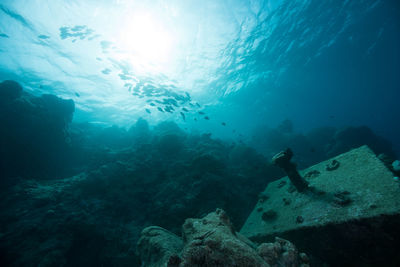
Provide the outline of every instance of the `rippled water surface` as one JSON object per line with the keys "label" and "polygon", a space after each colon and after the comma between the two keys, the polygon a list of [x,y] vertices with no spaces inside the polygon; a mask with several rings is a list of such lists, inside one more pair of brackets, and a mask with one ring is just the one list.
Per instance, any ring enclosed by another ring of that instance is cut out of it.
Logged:
{"label": "rippled water surface", "polygon": [[286,1],[241,1],[235,0],[213,1],[129,1],[125,0],[101,1],[3,0],[0,5],[0,79],[16,79],[28,90],[35,94],[50,93],[74,100],[77,107],[75,121],[88,121],[111,124],[130,125],[140,116],[154,122],[167,119],[175,120],[188,128],[214,131],[218,136],[231,135],[233,130],[240,128],[244,135],[258,125],[274,125],[286,118],[291,119],[300,130],[323,125],[367,125],[394,142],[400,131],[395,125],[399,112],[399,75],[400,63],[399,4],[395,1],[366,0],[354,1],[314,1],[308,0]]}

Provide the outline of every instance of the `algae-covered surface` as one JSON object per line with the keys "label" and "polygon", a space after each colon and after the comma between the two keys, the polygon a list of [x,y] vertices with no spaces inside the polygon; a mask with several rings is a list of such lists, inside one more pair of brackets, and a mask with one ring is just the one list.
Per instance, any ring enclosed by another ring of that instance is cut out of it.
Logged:
{"label": "algae-covered surface", "polygon": [[325,161],[299,172],[309,183],[310,189],[305,193],[297,193],[287,176],[269,184],[261,194],[258,202],[240,232],[249,238],[257,239],[282,233],[293,230],[310,227],[322,227],[328,224],[332,224],[384,215],[396,214],[400,212],[400,187],[393,175],[366,145]]}

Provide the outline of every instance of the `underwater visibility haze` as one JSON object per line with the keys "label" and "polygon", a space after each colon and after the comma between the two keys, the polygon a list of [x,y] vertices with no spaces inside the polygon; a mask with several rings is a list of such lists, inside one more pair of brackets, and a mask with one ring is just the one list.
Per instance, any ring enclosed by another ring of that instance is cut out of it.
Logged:
{"label": "underwater visibility haze", "polygon": [[[400,3],[395,0],[331,0],[327,1],[307,0],[143,0],[0,0],[0,7],[0,204],[0,266],[161,266],[154,258],[170,256],[168,266],[264,266],[246,259],[247,265],[227,265],[218,261],[198,262],[188,248],[174,254],[163,247],[179,237],[183,222],[184,242],[188,242],[187,218],[205,218],[214,223],[214,215],[231,227],[224,218],[228,214],[237,232],[242,227],[267,185],[287,174],[273,164],[270,158],[289,147],[300,170],[364,145],[368,146],[389,168],[395,181],[399,180],[400,129]],[[400,261],[390,249],[376,257],[371,254],[354,257],[355,250],[346,247],[339,253],[315,250],[293,239],[294,245],[277,240],[281,247],[300,246],[296,265],[280,259],[277,266],[298,266],[314,265],[339,266],[352,259],[348,266],[396,266]],[[141,234],[142,228],[157,224],[178,236],[161,240],[162,249],[152,250]],[[356,205],[357,200],[348,201],[343,190],[339,195],[340,205]],[[275,212],[270,209],[263,218],[275,220]],[[389,227],[395,237],[400,231],[395,227]],[[303,223],[303,216],[296,216],[297,224]],[[377,244],[393,244],[383,238]]]}

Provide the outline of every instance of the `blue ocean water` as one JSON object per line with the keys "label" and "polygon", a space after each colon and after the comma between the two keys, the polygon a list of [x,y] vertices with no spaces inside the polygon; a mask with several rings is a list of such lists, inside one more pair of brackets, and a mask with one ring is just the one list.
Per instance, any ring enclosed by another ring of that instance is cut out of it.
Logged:
{"label": "blue ocean water", "polygon": [[[174,120],[190,129],[213,132],[216,136],[231,136],[233,128],[247,136],[259,125],[275,126],[285,119],[290,119],[300,132],[320,126],[366,125],[387,138],[399,149],[398,102],[400,98],[399,81],[399,4],[395,1],[233,1],[103,1],[12,1],[2,0],[0,8],[0,54],[0,80],[16,79],[32,94],[53,93],[61,97],[74,99],[76,106],[75,121],[87,121],[128,126],[141,117],[152,122]],[[189,112],[184,111],[186,121],[182,120],[181,110],[170,113],[157,110],[158,102],[168,98],[180,99],[179,108],[186,108]],[[210,120],[195,119],[199,110],[209,114]],[[225,121],[228,127],[219,127]],[[157,105],[151,106],[151,100]]]}
{"label": "blue ocean water", "polygon": [[[368,145],[386,165],[398,184],[400,148],[400,2],[396,0],[168,0],[0,0],[0,266],[148,266],[136,248],[144,226],[158,225],[178,235],[185,218],[201,218],[218,208],[224,208],[238,231],[258,201],[268,199],[260,193],[273,181],[286,175],[283,171],[271,163],[272,156],[289,147],[294,153],[294,162],[302,169],[363,145]],[[393,266],[400,261],[396,248],[400,239],[397,216],[387,228],[374,225],[385,234],[362,236],[354,243],[339,240],[320,249],[305,251],[315,266],[351,266]],[[355,192],[341,192],[342,201],[349,205]],[[376,245],[377,249],[362,247],[369,242]],[[335,247],[340,241],[349,245]],[[289,206],[291,200],[283,199]]]}

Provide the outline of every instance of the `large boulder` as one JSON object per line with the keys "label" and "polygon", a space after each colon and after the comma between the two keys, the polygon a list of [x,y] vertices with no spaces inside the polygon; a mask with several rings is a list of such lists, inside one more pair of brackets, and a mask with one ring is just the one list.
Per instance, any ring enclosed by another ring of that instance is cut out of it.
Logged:
{"label": "large boulder", "polygon": [[182,252],[182,262],[178,266],[242,266],[240,267],[252,266],[267,267],[268,265],[251,245],[249,241],[239,234],[235,232],[231,223],[227,215],[223,210],[217,209],[217,211],[209,214],[202,219],[187,219],[183,226],[183,238],[185,242],[185,246]]}
{"label": "large boulder", "polygon": [[8,101],[13,100],[21,96],[23,89],[21,85],[14,81],[10,80],[6,80],[0,83],[0,103],[2,103]]}
{"label": "large boulder", "polygon": [[153,267],[163,266],[163,264],[167,263],[171,257],[174,258],[179,254],[183,247],[183,241],[179,237],[172,233],[160,227],[155,226],[151,226],[146,228],[142,231],[140,239],[139,238],[137,249],[139,254],[141,255],[142,265],[147,266],[155,266]]}
{"label": "large boulder", "polygon": [[159,227],[150,227],[143,230],[142,235],[138,243],[138,253],[141,259],[143,267],[164,266],[172,267],[215,266],[260,267],[279,266],[308,266],[308,257],[303,253],[299,253],[295,246],[287,240],[276,238],[275,242],[271,243],[263,243],[258,247],[245,237],[239,233],[235,231],[227,214],[222,209],[218,209],[214,212],[210,213],[202,219],[187,219],[182,228],[182,236],[183,242],[175,235]]}
{"label": "large boulder", "polygon": [[42,103],[42,108],[48,111],[50,111],[48,115],[52,120],[53,123],[58,123],[62,128],[66,124],[72,122],[73,114],[75,110],[75,105],[73,100],[71,99],[66,100],[50,94],[44,94],[39,99]]}
{"label": "large boulder", "polygon": [[[73,100],[65,100],[53,95],[45,95],[37,97],[27,92],[23,92],[22,88],[16,81],[5,81],[0,84],[0,167],[2,170],[3,178],[24,177],[35,178],[54,178],[62,176],[65,177],[73,173],[65,171],[69,168],[73,158],[69,153],[69,144],[71,140],[68,130],[69,123],[71,122],[75,108]],[[4,185],[4,181],[8,179],[1,179],[0,184]]]}

